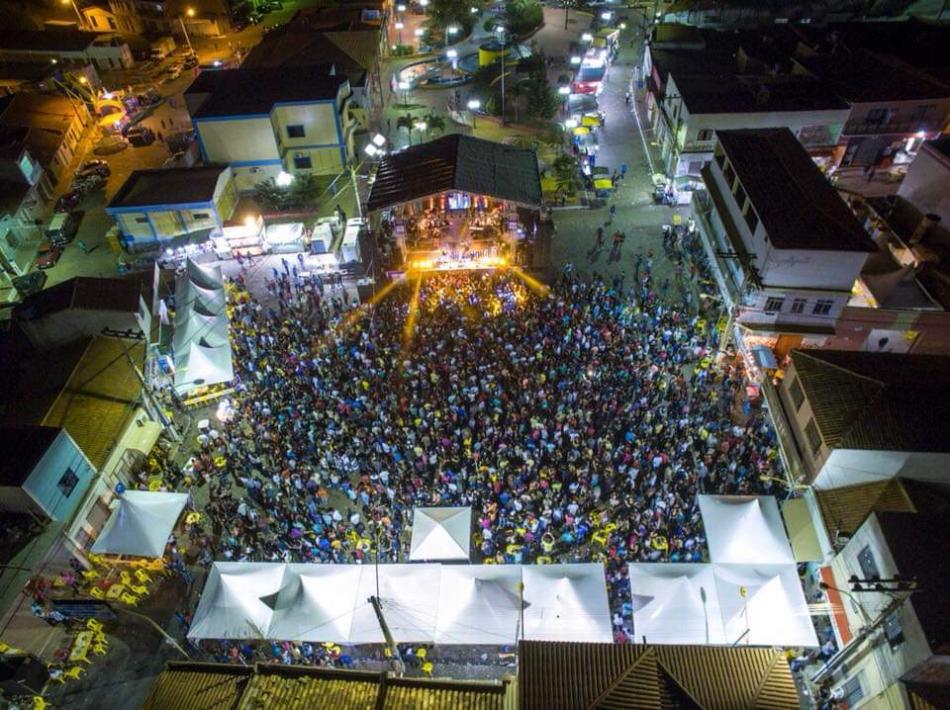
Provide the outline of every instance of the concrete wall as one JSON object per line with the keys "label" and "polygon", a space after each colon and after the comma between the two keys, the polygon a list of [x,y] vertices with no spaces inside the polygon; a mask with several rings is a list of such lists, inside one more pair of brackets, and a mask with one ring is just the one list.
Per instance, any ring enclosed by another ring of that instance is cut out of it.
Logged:
{"label": "concrete wall", "polygon": [[910,166],[898,190],[898,195],[904,197],[923,213],[933,213],[939,215],[944,226],[950,227],[950,192],[946,189],[950,181],[950,158],[929,145],[925,143]]}
{"label": "concrete wall", "polygon": [[[67,520],[84,497],[96,471],[66,431],[62,430],[22,486],[48,516],[59,521]],[[78,480],[68,495],[58,486],[67,472],[71,470]]]}
{"label": "concrete wall", "polygon": [[[271,113],[274,128],[277,132],[281,147],[288,149],[299,148],[303,146],[338,146],[340,142],[337,130],[335,104],[330,102],[276,106]],[[288,137],[286,128],[291,125],[303,126],[305,136],[297,138]]]}
{"label": "concrete wall", "polygon": [[273,126],[268,115],[250,117],[218,119],[200,118],[193,122],[197,129],[204,160],[208,162],[216,162],[232,164],[265,164],[269,161],[277,161],[280,156]]}

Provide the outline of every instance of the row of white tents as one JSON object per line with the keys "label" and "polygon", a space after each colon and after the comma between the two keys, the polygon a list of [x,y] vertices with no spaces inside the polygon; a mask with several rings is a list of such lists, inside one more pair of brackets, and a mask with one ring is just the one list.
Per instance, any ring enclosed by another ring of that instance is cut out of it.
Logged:
{"label": "row of white tents", "polygon": [[174,385],[178,393],[183,396],[200,387],[228,382],[234,378],[224,283],[220,266],[202,266],[188,259],[184,270],[176,280],[176,306],[172,344],[174,355]]}
{"label": "row of white tents", "polygon": [[416,564],[361,565],[216,562],[212,568],[188,635],[194,639],[264,639],[359,644],[384,642],[384,636],[369,598],[378,594],[385,619],[397,643],[415,643],[508,645],[520,638],[540,640],[611,642],[612,634],[604,571],[602,564],[526,565],[462,565]]}

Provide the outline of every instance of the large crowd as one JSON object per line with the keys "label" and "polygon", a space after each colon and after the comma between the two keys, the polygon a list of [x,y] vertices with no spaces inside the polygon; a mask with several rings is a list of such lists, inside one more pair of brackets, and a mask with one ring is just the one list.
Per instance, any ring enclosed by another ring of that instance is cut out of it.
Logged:
{"label": "large crowd", "polygon": [[342,307],[327,295],[280,276],[279,298],[270,306],[254,298],[238,283],[232,291],[232,327],[237,379],[229,420],[207,435],[194,461],[194,476],[210,483],[210,531],[216,559],[348,563],[378,558],[389,562],[406,560],[414,506],[464,505],[473,508],[473,554],[486,563],[604,561],[617,641],[632,639],[629,594],[623,581],[627,561],[706,561],[707,552],[697,493],[759,493],[776,462],[775,437],[763,416],[744,414],[738,397],[742,374],[730,360],[717,365],[715,332],[701,315],[666,302],[655,291],[649,261],[643,269],[639,260],[633,284],[580,279],[569,268],[550,290],[511,270],[430,275],[399,286],[374,305]]}

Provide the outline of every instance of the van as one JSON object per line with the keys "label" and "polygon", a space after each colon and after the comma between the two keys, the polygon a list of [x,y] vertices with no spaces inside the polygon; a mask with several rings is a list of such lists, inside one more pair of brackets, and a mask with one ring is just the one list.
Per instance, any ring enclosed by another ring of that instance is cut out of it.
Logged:
{"label": "van", "polygon": [[58,246],[62,246],[72,241],[78,232],[78,228],[84,213],[82,211],[65,213],[61,212],[55,213],[45,230],[45,236],[49,239],[51,243]]}

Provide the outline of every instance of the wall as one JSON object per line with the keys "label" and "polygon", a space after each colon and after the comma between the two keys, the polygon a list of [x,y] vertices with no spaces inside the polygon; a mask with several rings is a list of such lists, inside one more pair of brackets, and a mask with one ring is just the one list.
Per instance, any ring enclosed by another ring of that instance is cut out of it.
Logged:
{"label": "wall", "polygon": [[[836,334],[829,337],[826,345],[829,349],[911,352],[922,354],[950,354],[950,313],[942,311],[917,311],[848,306],[843,309],[836,327]],[[884,337],[888,339],[883,348],[879,345]]]}
{"label": "wall", "polygon": [[203,158],[208,162],[217,162],[241,165],[266,164],[270,161],[279,161],[280,155],[269,115],[256,116],[215,119],[195,119],[193,123],[198,132]]}
{"label": "wall", "polygon": [[806,475],[806,480],[802,483],[811,484],[815,479],[816,475],[828,454],[828,450],[823,441],[817,452],[813,451],[804,432],[807,423],[815,417],[807,396],[797,410],[789,391],[790,385],[798,379],[794,365],[789,365],[778,391],[787,419],[792,440],[786,444],[797,451]]}
{"label": "wall", "polygon": [[[62,430],[22,486],[52,519],[60,521],[68,519],[85,495],[91,481],[95,474],[95,470],[66,431]],[[66,471],[71,469],[78,480],[68,496],[59,489],[58,484]]]}
{"label": "wall", "polygon": [[[912,600],[900,607],[897,612],[905,640],[893,650],[882,633],[873,640],[865,641],[865,652],[857,651],[848,663],[846,675],[835,686],[840,687],[850,678],[859,677],[864,697],[850,708],[876,707],[880,696],[905,673],[931,656],[931,651],[919,621],[913,610]],[[888,548],[876,516],[872,514],[856,532],[852,538],[836,557],[831,565],[837,588],[848,589],[848,579],[853,575],[864,579],[864,574],[857,556],[866,548],[870,548],[876,566],[882,578],[890,578],[903,571],[898,569]],[[892,596],[871,591],[852,594],[853,600],[843,595],[843,607],[853,634],[865,624],[864,616],[873,621],[892,602]],[[858,603],[865,609],[862,615]]]}
{"label": "wall", "polygon": [[910,166],[898,190],[897,194],[905,198],[923,213],[934,213],[940,216],[943,224],[950,227],[950,192],[946,189],[950,181],[950,158],[931,146],[925,143]]}
{"label": "wall", "polygon": [[27,336],[33,346],[40,350],[47,350],[84,338],[102,334],[103,330],[141,332],[133,312],[76,309],[68,308],[34,320],[18,322],[19,327]]}
{"label": "wall", "polygon": [[[334,103],[330,102],[275,106],[271,114],[274,127],[278,134],[278,139],[282,149],[298,148],[306,146],[338,146],[341,142],[337,129]],[[289,125],[303,125],[305,135],[300,138],[290,138],[285,128]]]}
{"label": "wall", "polygon": [[815,487],[831,489],[844,486],[877,481],[898,476],[916,480],[946,482],[946,473],[950,468],[950,454],[943,453],[842,449],[835,449],[829,453],[814,481]]}

